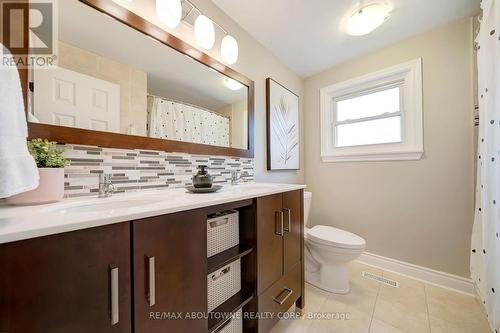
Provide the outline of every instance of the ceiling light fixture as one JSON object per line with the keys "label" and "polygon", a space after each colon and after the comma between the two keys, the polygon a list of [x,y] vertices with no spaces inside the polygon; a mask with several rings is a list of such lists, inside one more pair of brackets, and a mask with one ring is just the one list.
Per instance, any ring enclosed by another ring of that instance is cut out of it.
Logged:
{"label": "ceiling light fixture", "polygon": [[156,0],[156,12],[158,17],[161,22],[167,26],[172,29],[176,28],[180,22],[182,17],[182,9],[181,0]]}
{"label": "ceiling light fixture", "polygon": [[238,44],[235,38],[230,35],[226,35],[222,40],[221,47],[221,57],[224,62],[231,65],[232,64],[236,63],[238,59],[238,55],[239,51]]}
{"label": "ceiling light fixture", "polygon": [[207,17],[201,14],[197,18],[194,25],[195,39],[197,44],[204,49],[209,50],[214,46],[215,40],[215,34],[214,25],[212,21]]}
{"label": "ceiling light fixture", "polygon": [[345,29],[347,34],[354,36],[360,36],[365,35],[373,31],[383,24],[388,17],[389,13],[388,7],[382,4],[372,3],[365,6],[360,7],[348,20]]}
{"label": "ceiling light fixture", "polygon": [[225,78],[224,83],[225,86],[229,89],[235,91],[239,90],[244,87],[244,85],[237,81],[233,79],[229,78]]}

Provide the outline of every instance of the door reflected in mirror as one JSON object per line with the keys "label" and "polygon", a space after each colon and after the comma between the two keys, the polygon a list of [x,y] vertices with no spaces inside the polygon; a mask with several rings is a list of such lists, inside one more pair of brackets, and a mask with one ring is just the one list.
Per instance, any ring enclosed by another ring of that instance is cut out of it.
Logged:
{"label": "door reflected in mirror", "polygon": [[143,136],[203,144],[244,149],[248,149],[248,87],[114,19],[76,0],[59,1],[59,41],[58,68],[33,70],[30,74],[30,79],[33,83],[30,98],[32,121],[48,124],[102,131]]}

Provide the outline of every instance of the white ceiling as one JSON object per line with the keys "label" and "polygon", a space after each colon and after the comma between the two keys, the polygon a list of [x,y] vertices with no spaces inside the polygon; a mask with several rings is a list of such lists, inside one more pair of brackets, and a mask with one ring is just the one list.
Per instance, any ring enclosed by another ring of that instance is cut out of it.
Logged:
{"label": "white ceiling", "polygon": [[480,0],[389,0],[385,2],[393,9],[386,23],[370,34],[360,37],[347,36],[344,32],[342,23],[348,13],[352,13],[359,1],[349,0],[212,0],[222,10],[298,74],[305,77],[315,74],[332,66],[383,47],[415,34],[426,31],[464,17],[471,16],[479,13]]}

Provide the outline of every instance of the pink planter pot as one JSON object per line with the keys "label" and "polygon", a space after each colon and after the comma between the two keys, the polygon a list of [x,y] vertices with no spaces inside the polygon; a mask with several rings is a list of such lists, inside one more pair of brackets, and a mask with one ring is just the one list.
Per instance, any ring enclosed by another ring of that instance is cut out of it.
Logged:
{"label": "pink planter pot", "polygon": [[32,205],[43,204],[60,201],[64,198],[64,168],[40,168],[38,169],[40,177],[38,189],[26,192],[7,198],[7,203],[15,205]]}

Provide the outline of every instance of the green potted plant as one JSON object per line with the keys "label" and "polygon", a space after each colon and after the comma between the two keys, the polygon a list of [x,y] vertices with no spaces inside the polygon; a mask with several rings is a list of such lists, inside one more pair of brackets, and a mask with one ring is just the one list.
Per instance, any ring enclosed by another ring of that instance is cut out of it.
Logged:
{"label": "green potted plant", "polygon": [[35,139],[28,142],[28,150],[33,157],[37,165],[39,173],[39,186],[34,190],[22,193],[11,197],[6,200],[13,205],[22,205],[41,204],[59,201],[63,199],[64,195],[64,168],[67,164],[67,160],[63,156],[64,150],[57,147],[57,143],[49,141],[46,139]]}

